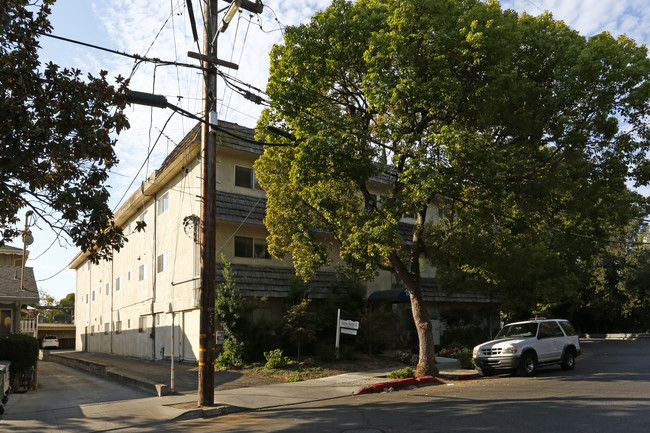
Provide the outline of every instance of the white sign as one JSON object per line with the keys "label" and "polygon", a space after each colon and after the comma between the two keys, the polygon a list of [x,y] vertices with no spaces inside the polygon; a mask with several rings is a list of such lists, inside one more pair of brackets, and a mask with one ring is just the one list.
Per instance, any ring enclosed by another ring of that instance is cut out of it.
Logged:
{"label": "white sign", "polygon": [[356,335],[357,335],[357,331],[353,329],[341,328],[340,330],[341,334]]}
{"label": "white sign", "polygon": [[[359,321],[345,320],[340,320],[340,326],[341,328],[345,328],[357,330],[359,329]],[[343,329],[341,332],[343,333]],[[352,335],[356,335],[356,332],[355,334]]]}

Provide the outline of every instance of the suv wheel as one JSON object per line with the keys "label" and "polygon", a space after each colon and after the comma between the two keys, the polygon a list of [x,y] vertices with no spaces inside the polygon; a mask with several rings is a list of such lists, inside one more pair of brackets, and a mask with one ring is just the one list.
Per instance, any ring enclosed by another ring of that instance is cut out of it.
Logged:
{"label": "suv wheel", "polygon": [[521,358],[519,366],[519,374],[522,376],[528,377],[532,376],[535,372],[537,365],[537,361],[535,356],[531,353],[524,353]]}
{"label": "suv wheel", "polygon": [[570,348],[566,350],[565,351],[562,361],[561,366],[562,370],[573,370],[575,367],[575,354],[574,349]]}

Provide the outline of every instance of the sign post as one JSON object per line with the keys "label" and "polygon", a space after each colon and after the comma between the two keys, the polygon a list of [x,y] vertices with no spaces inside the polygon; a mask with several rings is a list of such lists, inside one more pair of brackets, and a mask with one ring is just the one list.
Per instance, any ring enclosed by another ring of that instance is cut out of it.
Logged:
{"label": "sign post", "polygon": [[341,311],[339,308],[337,311],[336,340],[335,344],[337,361],[339,358],[340,334],[355,335],[356,337],[359,326],[359,321],[349,320],[341,320]]}

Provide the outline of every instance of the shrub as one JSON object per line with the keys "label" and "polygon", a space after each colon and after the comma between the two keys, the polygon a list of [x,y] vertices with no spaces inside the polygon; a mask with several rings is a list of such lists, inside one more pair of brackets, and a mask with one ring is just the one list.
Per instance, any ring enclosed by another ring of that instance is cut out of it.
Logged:
{"label": "shrub", "polygon": [[298,382],[304,380],[299,376],[288,376],[285,380],[285,382]]}
{"label": "shrub", "polygon": [[267,361],[264,368],[272,369],[276,369],[283,368],[289,365],[291,361],[288,357],[284,357],[281,349],[276,349],[271,351],[263,353]]}
{"label": "shrub", "polygon": [[399,352],[396,355],[400,362],[413,366],[417,365],[418,361],[418,354],[414,353],[409,349],[407,349],[407,350]]}
{"label": "shrub", "polygon": [[244,364],[243,356],[244,352],[244,343],[233,338],[229,338],[224,341],[223,351],[219,355],[215,361],[215,366],[222,368],[241,368]]}
{"label": "shrub", "polygon": [[38,340],[33,336],[25,334],[10,334],[9,336],[0,339],[0,359],[11,361],[10,373],[13,383],[13,378],[31,368],[38,361],[39,347]]}
{"label": "shrub", "polygon": [[405,367],[405,368],[392,371],[393,372],[389,373],[387,377],[391,379],[401,379],[410,378],[414,377],[414,370],[410,367]]}

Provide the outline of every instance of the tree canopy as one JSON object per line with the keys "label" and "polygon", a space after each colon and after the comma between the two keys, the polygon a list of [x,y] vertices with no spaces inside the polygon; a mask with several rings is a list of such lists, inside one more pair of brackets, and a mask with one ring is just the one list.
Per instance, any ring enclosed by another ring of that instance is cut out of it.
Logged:
{"label": "tree canopy", "polygon": [[[397,273],[408,289],[420,344],[418,374],[434,373],[432,337],[421,289],[421,258],[436,266],[447,287],[470,287],[503,296],[524,295],[526,307],[565,296],[580,273],[580,265],[600,248],[597,239],[606,239],[635,216],[646,213],[644,198],[627,187],[626,181],[642,187],[650,181],[648,158],[649,62],[646,49],[624,36],[615,38],[605,32],[587,39],[546,13],[536,17],[502,9],[497,1],[459,0],[360,0],[353,2],[335,0],[329,8],[315,15],[309,23],[286,29],[284,44],[273,47],[268,91],[270,106],[259,120],[259,127],[273,126],[292,133],[294,140],[274,134],[273,141],[284,140],[288,147],[267,148],[255,166],[268,198],[266,220],[270,252],[277,257],[292,256],[297,272],[307,278],[329,261],[328,252],[336,246],[350,273],[365,279],[373,278],[377,268]],[[400,230],[404,215],[416,215],[406,242]],[[435,207],[444,210],[444,218],[431,218]],[[383,190],[379,206],[371,191]]]}
{"label": "tree canopy", "polygon": [[109,256],[112,248],[120,248],[125,240],[120,229],[112,223],[112,213],[107,203],[109,194],[105,186],[109,171],[118,161],[114,151],[115,138],[110,135],[129,127],[124,115],[126,83],[120,76],[116,78],[117,88],[106,81],[106,71],[84,77],[78,69],[62,69],[51,62],[44,64],[39,59],[39,36],[52,32],[48,17],[53,0],[44,0],[40,5],[24,0],[0,0],[0,7],[0,119],[0,245],[20,235],[19,210],[28,208],[57,233],[65,233],[82,250],[89,251],[91,260]]}

